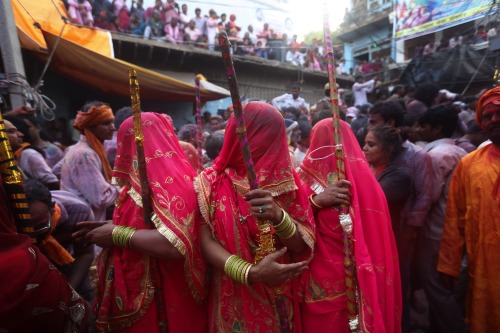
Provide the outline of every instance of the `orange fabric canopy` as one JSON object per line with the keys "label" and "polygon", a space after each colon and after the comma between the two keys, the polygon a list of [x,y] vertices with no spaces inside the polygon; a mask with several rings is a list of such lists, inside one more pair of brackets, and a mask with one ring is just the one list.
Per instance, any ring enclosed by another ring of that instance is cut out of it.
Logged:
{"label": "orange fabric canopy", "polygon": [[62,38],[70,40],[81,46],[88,48],[96,52],[110,57],[114,56],[111,37],[110,33],[106,31],[77,26],[69,23],[66,25],[61,16],[69,17],[63,2],[59,0],[54,0],[54,4],[51,0],[13,0],[11,1],[15,19],[19,34],[22,47],[37,52],[47,52],[47,46],[41,30],[33,25],[36,23],[40,24],[42,30],[49,32],[58,36],[64,27]]}
{"label": "orange fabric canopy", "polygon": [[[158,73],[121,60],[105,56],[65,39],[61,39],[54,54],[50,67],[54,71],[84,84],[90,84],[104,92],[117,95],[130,95],[128,70],[132,68],[137,69],[141,98],[160,101],[195,101],[194,85],[189,84]],[[208,101],[227,97],[230,93],[226,90],[211,91],[201,88],[200,95],[203,101]],[[49,49],[53,48],[58,37],[44,30],[44,36]]]}
{"label": "orange fabric canopy", "polygon": [[[49,0],[11,0],[21,45],[23,48],[40,53],[43,59],[47,62],[47,54],[55,48],[55,52],[50,64],[50,69],[70,79],[86,85],[90,85],[106,93],[117,95],[130,95],[128,69],[137,68],[141,97],[157,101],[186,101],[193,102],[195,98],[195,90],[194,83],[187,83],[115,58],[114,55],[111,34],[107,31],[78,26],[69,23],[65,23],[61,16],[69,17],[62,1],[54,0],[56,6]],[[200,96],[203,101],[215,100],[229,96],[229,91],[213,85],[202,85]],[[40,28],[35,27],[34,22],[39,24]],[[60,34],[59,43],[56,43]]]}

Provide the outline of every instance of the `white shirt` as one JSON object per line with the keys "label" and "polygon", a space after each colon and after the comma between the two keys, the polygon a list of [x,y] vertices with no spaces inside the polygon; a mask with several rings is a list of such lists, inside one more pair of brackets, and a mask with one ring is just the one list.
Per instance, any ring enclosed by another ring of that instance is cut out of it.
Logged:
{"label": "white shirt", "polygon": [[46,185],[52,183],[58,182],[58,178],[52,173],[51,168],[47,164],[43,156],[37,151],[33,149],[27,148],[22,151],[19,160],[19,166],[29,177],[37,180]]}
{"label": "white shirt", "polygon": [[294,99],[292,94],[286,93],[282,95],[277,97],[272,100],[272,105],[278,109],[278,110],[282,110],[283,108],[294,107],[300,110],[300,107],[304,107],[308,110],[308,107],[304,99],[300,97],[296,99]]}
{"label": "white shirt", "polygon": [[460,159],[468,153],[461,148],[455,145],[454,140],[449,138],[444,138],[436,140],[425,145],[424,149],[428,154],[432,162],[432,206],[427,218],[427,221],[422,230],[423,234],[427,237],[439,241],[441,238],[445,217],[449,183],[450,183],[453,172]]}
{"label": "white shirt", "polygon": [[371,80],[364,83],[357,83],[359,82],[354,83],[353,87],[352,88],[354,95],[355,106],[361,106],[368,103],[367,97],[367,93],[371,93],[375,87],[375,83],[374,79]]}
{"label": "white shirt", "polygon": [[254,46],[256,44],[258,39],[255,33],[251,32],[248,31],[250,40]]}

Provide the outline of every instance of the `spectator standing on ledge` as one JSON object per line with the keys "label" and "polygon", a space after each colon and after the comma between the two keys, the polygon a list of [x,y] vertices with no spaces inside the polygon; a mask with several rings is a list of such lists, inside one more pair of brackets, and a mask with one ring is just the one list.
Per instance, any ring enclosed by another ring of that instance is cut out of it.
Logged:
{"label": "spectator standing on ledge", "polygon": [[74,24],[82,25],[92,27],[94,20],[92,14],[92,7],[90,3],[86,0],[68,0],[68,13],[71,19]]}
{"label": "spectator standing on ledge", "polygon": [[352,89],[354,93],[354,104],[355,106],[359,106],[364,105],[368,103],[367,94],[367,93],[371,93],[375,87],[376,83],[375,81],[376,77],[376,76],[372,79],[366,82],[363,82],[363,78],[360,74],[355,77],[355,82],[352,87]]}
{"label": "spectator standing on ledge", "polygon": [[282,111],[289,107],[294,107],[300,110],[304,114],[308,115],[308,108],[306,103],[304,99],[299,96],[301,91],[300,82],[293,82],[290,87],[290,93],[286,93],[280,96],[276,97],[272,100],[272,105],[276,107],[278,110]]}
{"label": "spectator standing on ledge", "polygon": [[202,35],[206,35],[207,33],[207,20],[206,18],[201,16],[201,10],[200,8],[196,8],[195,11],[195,15],[196,15],[193,19],[195,22],[196,28],[200,31]]}

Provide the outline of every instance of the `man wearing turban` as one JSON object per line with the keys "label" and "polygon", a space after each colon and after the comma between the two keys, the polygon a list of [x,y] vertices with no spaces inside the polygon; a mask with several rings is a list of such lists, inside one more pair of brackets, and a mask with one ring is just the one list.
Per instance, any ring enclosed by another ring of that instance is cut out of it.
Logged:
{"label": "man wearing turban", "polygon": [[110,107],[104,103],[100,102],[92,102],[87,104],[79,111],[75,120],[74,127],[81,133],[80,140],[75,146],[70,149],[65,157],[61,170],[61,189],[67,191],[74,193],[90,205],[97,221],[102,221],[106,219],[106,209],[113,204],[118,194],[118,188],[110,183],[112,169],[105,153],[103,144],[105,140],[109,140],[112,138],[115,128],[113,124],[114,116]]}
{"label": "man wearing turban", "polygon": [[469,280],[466,307],[466,317],[470,327],[470,333],[485,332],[500,332],[500,300],[498,296],[500,292],[500,262],[496,255],[500,249],[500,86],[486,92],[479,100],[476,111],[476,120],[492,143],[467,155],[459,162],[453,175],[449,189],[446,217],[439,256],[438,271],[442,273],[444,282],[451,286],[460,271],[463,254],[467,255],[469,266],[468,276]]}

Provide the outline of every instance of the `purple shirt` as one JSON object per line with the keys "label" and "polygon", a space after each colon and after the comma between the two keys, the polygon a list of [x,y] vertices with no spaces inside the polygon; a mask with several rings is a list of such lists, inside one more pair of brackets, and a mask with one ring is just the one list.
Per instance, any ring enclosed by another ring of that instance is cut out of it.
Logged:
{"label": "purple shirt", "polygon": [[86,137],[82,135],[79,142],[70,149],[66,155],[61,170],[61,190],[72,192],[89,204],[93,210],[96,221],[104,221],[106,217],[106,209],[113,204],[119,192],[117,187],[108,183],[105,179],[102,172],[102,165],[98,155],[93,149],[88,146]]}
{"label": "purple shirt", "polygon": [[407,140],[403,145],[404,150],[399,156],[394,164],[400,166],[410,175],[413,180],[413,184],[411,193],[406,205],[402,213],[402,222],[407,225],[419,227],[425,225],[426,218],[431,206],[432,172],[431,160],[425,151]]}
{"label": "purple shirt", "polygon": [[55,165],[64,157],[64,153],[59,147],[52,143],[48,143],[48,145],[47,146],[43,148],[43,150],[45,154],[45,160],[48,166],[51,168]]}

